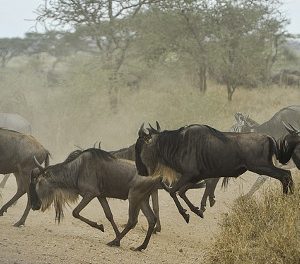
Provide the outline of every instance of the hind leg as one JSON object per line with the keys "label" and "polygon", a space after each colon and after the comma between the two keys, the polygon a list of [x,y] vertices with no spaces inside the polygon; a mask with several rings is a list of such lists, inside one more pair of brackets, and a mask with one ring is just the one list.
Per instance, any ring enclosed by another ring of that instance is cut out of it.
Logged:
{"label": "hind leg", "polygon": [[152,234],[156,223],[156,217],[151,208],[149,204],[149,199],[148,197],[147,201],[142,202],[141,207],[141,209],[143,213],[146,217],[148,222],[148,228],[146,236],[142,244],[138,247],[132,250],[136,251],[140,251],[146,249],[150,240]]}
{"label": "hind leg", "polygon": [[18,189],[15,195],[5,204],[4,204],[0,210],[0,216],[3,216],[4,212],[7,212],[7,209],[13,205],[16,201],[26,193],[26,191],[19,189]]}
{"label": "hind leg", "polygon": [[27,204],[23,214],[20,220],[13,225],[16,227],[21,227],[19,226],[24,225],[28,215],[31,208],[30,197],[29,198],[29,193],[27,193]]}
{"label": "hind leg", "polygon": [[140,208],[140,204],[139,201],[133,198],[134,199],[129,199],[129,216],[128,221],[124,229],[115,239],[108,243],[106,244],[109,246],[120,246],[120,242],[123,237],[132,229],[135,227],[138,221],[138,216]]}
{"label": "hind leg", "polygon": [[153,233],[160,232],[161,232],[161,228],[159,212],[159,205],[158,194],[158,190],[155,190],[151,195],[152,202],[154,214],[155,214],[157,221],[156,220],[156,225],[154,229]]}
{"label": "hind leg", "polygon": [[218,182],[220,178],[213,178],[211,179],[207,179],[205,180],[206,186],[204,193],[201,200],[201,210],[204,212],[206,209],[206,204],[207,198],[209,198],[210,206],[211,208],[215,203],[215,195],[214,193]]}
{"label": "hind leg", "polygon": [[0,188],[4,188],[5,185],[10,175],[11,174],[5,174],[3,179],[2,180],[0,184]]}
{"label": "hind leg", "polygon": [[102,224],[98,225],[97,223],[90,220],[80,215],[80,213],[88,204],[95,196],[93,195],[86,194],[82,199],[75,209],[74,209],[72,213],[73,217],[78,219],[86,223],[92,227],[93,227],[102,231],[103,232],[104,232],[104,228]]}

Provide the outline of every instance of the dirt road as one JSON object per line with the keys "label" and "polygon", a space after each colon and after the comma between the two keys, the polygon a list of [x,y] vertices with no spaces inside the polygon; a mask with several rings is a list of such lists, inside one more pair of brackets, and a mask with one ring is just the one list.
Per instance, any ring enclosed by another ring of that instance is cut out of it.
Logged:
{"label": "dirt road", "polygon": [[[159,192],[162,229],[160,234],[152,236],[148,248],[143,252],[133,252],[129,248],[140,245],[146,234],[147,225],[146,218],[140,213],[138,225],[121,241],[121,248],[110,248],[105,244],[115,238],[111,225],[106,219],[98,201],[94,200],[81,214],[104,224],[105,232],[101,232],[72,217],[72,207],[65,209],[65,217],[59,225],[55,223],[53,207],[44,213],[31,211],[24,227],[16,228],[11,225],[20,218],[25,206],[25,196],[0,219],[0,264],[35,264],[39,263],[47,264],[62,263],[66,264],[93,263],[116,263],[121,264],[126,263],[198,263],[205,258],[205,248],[211,244],[215,235],[219,231],[218,222],[222,214],[228,212],[230,206],[236,197],[249,188],[256,178],[253,173],[244,174],[243,179],[231,180],[227,191],[220,190],[219,183],[216,194],[217,202],[213,208],[207,208],[204,220],[191,213],[190,223],[186,224],[176,208],[169,195],[163,191]],[[127,222],[127,213],[128,205],[127,201],[121,201],[110,199],[109,203],[111,207],[116,221],[119,226]],[[15,180],[13,175],[2,192],[2,204],[12,196],[15,190]],[[204,189],[188,191],[188,195],[194,203],[199,204]]]}

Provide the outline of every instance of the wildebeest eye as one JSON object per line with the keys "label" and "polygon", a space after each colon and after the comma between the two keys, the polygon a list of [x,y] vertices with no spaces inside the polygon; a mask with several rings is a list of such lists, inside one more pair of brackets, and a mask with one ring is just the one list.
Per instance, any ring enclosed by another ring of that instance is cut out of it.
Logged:
{"label": "wildebeest eye", "polygon": [[152,137],[150,136],[148,136],[144,138],[144,140],[146,144],[150,144],[152,141]]}

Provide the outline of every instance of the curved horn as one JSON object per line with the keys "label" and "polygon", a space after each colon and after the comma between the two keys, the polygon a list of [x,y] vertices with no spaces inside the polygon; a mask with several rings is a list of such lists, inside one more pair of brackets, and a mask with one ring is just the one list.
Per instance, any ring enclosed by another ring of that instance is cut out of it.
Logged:
{"label": "curved horn", "polygon": [[291,128],[293,129],[296,134],[299,134],[300,132],[300,130],[295,128],[294,126],[289,123],[288,123]]}
{"label": "curved horn", "polygon": [[150,123],[148,123],[150,127],[150,130],[148,127],[147,130],[151,133],[158,133],[158,131],[153,127],[152,126]]}
{"label": "curved horn", "polygon": [[283,121],[282,122],[286,129],[289,133],[290,134],[294,135],[296,132],[297,131],[295,131],[290,127]]}
{"label": "curved horn", "polygon": [[155,129],[159,132],[161,132],[161,128],[158,121],[156,121],[156,123],[157,129]]}
{"label": "curved horn", "polygon": [[96,141],[93,146],[94,149],[96,146],[97,141]]}
{"label": "curved horn", "polygon": [[147,134],[145,129],[144,128],[144,123],[143,123],[140,128],[138,132],[138,136],[141,137],[142,137],[146,134]]}
{"label": "curved horn", "polygon": [[37,167],[41,170],[44,170],[44,168],[38,161],[34,155],[33,159],[34,157],[34,162]]}
{"label": "curved horn", "polygon": [[101,141],[99,141],[98,148],[101,149]]}

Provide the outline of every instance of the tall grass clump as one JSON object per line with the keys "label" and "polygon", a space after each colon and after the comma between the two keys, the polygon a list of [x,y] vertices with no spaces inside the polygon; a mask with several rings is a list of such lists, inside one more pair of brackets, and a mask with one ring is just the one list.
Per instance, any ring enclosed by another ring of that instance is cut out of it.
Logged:
{"label": "tall grass clump", "polygon": [[214,244],[209,247],[207,257],[209,263],[218,263],[227,264],[242,263],[271,264],[279,263],[290,264],[300,263],[300,189],[298,185],[293,195],[283,196],[281,191],[269,188],[264,191],[260,199],[238,199],[233,206],[230,213],[224,216],[221,225],[221,230]]}

